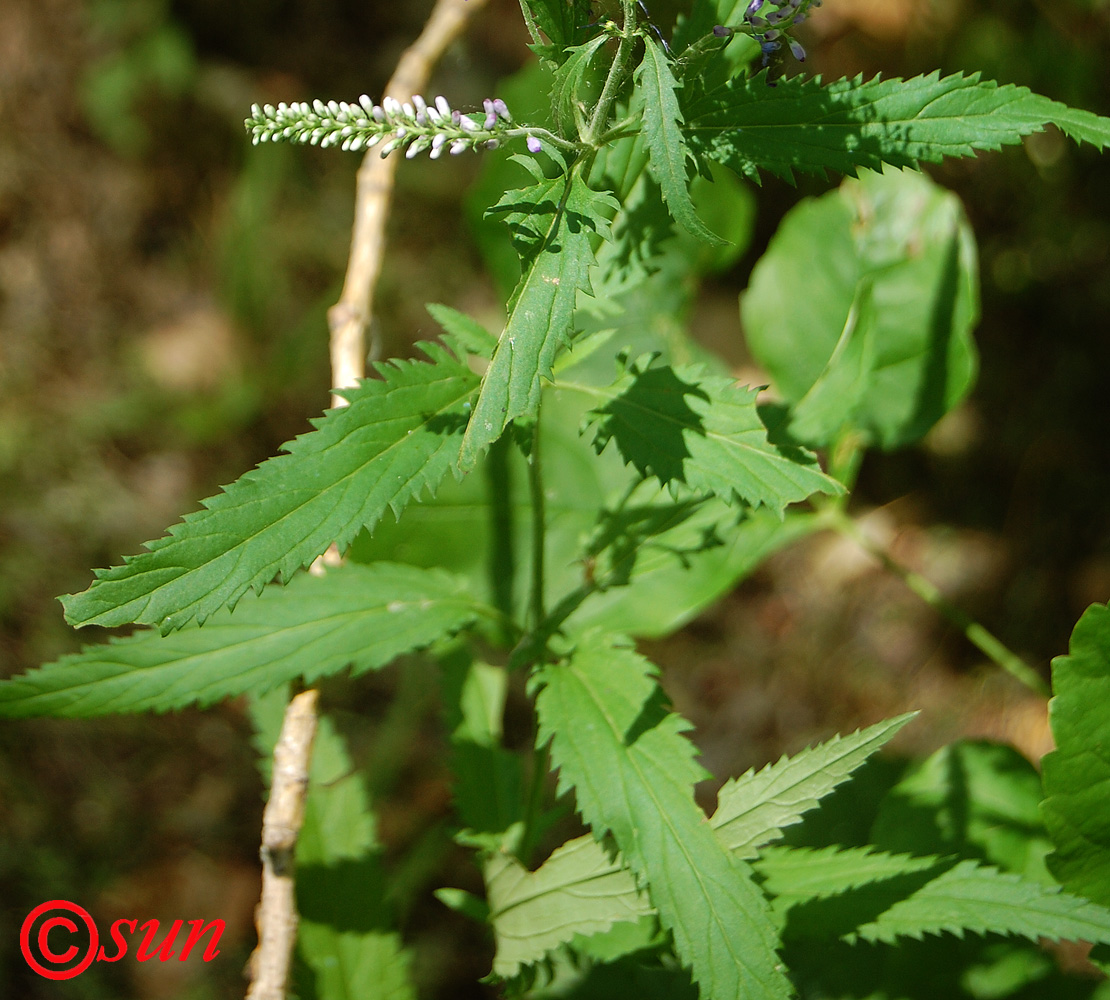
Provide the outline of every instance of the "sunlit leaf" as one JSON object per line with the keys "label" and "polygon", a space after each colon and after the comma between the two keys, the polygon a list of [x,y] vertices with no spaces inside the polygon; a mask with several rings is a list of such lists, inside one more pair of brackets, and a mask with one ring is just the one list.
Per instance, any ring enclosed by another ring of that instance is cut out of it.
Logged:
{"label": "sunlit leaf", "polygon": [[844,737],[838,735],[826,742],[789,757],[783,756],[778,762],[726,782],[718,794],[718,807],[710,822],[723,844],[743,857],[754,857],[758,849],[779,836],[783,828],[797,822],[805,812],[815,807],[822,798],[850,777],[853,772],[917,714],[910,713],[887,720]]}
{"label": "sunlit leaf", "polygon": [[682,113],[676,95],[677,84],[662,48],[651,37],[644,37],[644,57],[636,73],[637,92],[643,102],[643,133],[649,156],[649,166],[673,217],[690,233],[709,243],[720,244],[724,242],[703,223],[696,213],[690,196],[687,169],[688,151],[682,127]]}
{"label": "sunlit leaf", "polygon": [[496,208],[505,212],[525,262],[522,276],[510,304],[508,321],[482,380],[479,396],[463,440],[462,463],[468,469],[513,419],[533,417],[539,405],[542,379],[550,379],[555,354],[573,332],[573,314],[578,292],[590,290],[590,271],[594,263],[591,237],[608,232],[608,219],[618,206],[611,196],[591,191],[576,171],[571,176],[540,180],[530,188],[509,192]]}
{"label": "sunlit leaf", "polygon": [[350,667],[356,673],[385,665],[402,653],[423,647],[471,622],[480,611],[458,580],[440,571],[379,562],[372,566],[349,565],[318,577],[305,573],[286,587],[268,587],[261,596],[244,598],[235,612],[219,611],[202,627],[192,626],[162,637],[156,630],[141,630],[128,637],[93,646],[0,684],[0,716],[17,717],[52,715],[77,717],[146,710],[164,711],[192,704],[204,705],[245,692],[261,693],[299,676],[310,682]]}
{"label": "sunlit leaf", "polygon": [[839,494],[844,489],[820,470],[815,456],[801,449],[785,449],[771,444],[756,408],[757,390],[739,386],[727,377],[706,375],[696,366],[673,367],[653,365],[649,361],[632,363],[612,386],[600,389],[563,383],[602,400],[593,412],[596,425],[595,445],[600,452],[612,440],[628,464],[633,465],[642,476],[656,476],[661,484],[681,483],[694,490],[713,493],[727,503],[739,498],[754,507],[765,505],[775,512],[816,492]]}
{"label": "sunlit leaf", "polygon": [[756,182],[762,169],[792,181],[795,171],[822,173],[830,169],[853,176],[858,168],[880,169],[884,163],[900,167],[916,167],[922,162],[936,163],[947,157],[966,157],[978,150],[996,150],[1054,123],[1075,140],[1089,142],[1100,149],[1110,143],[1110,119],[1063,105],[1018,86],[983,81],[978,74],[941,77],[939,71],[910,79],[843,79],[824,86],[819,78],[792,77],[768,87],[765,74],[734,78],[683,105],[687,141],[695,152],[714,158]]}
{"label": "sunlit leaf", "polygon": [[560,789],[574,788],[579,809],[598,837],[611,833],[626,862],[645,885],[665,927],[672,931],[678,956],[689,968],[706,996],[734,1000],[790,997],[791,989],[776,955],[777,942],[766,901],[751,879],[751,868],[728,852],[714,834],[693,798],[693,784],[705,775],[694,759],[694,747],[682,734],[690,725],[666,708],[651,665],[635,653],[598,636],[584,639],[567,661],[542,668],[535,677],[541,742],[551,741],[552,762],[560,769]]}
{"label": "sunlit leaf", "polygon": [[113,569],[98,571],[91,587],[82,593],[63,598],[67,620],[74,625],[117,626],[131,622],[157,625],[164,631],[179,628],[195,618],[201,622],[219,608],[236,603],[250,588],[258,589],[279,575],[286,580],[336,542],[342,550],[360,529],[372,527],[391,509],[395,515],[410,501],[435,488],[449,472],[457,471],[460,440],[478,377],[440,345],[424,345],[431,362],[399,361],[377,366],[382,378],[362,381],[357,389],[343,391],[350,403],[313,422],[316,429],[283,446],[288,453],[269,460],[205,502],[202,510],[188,515],[165,536]]}

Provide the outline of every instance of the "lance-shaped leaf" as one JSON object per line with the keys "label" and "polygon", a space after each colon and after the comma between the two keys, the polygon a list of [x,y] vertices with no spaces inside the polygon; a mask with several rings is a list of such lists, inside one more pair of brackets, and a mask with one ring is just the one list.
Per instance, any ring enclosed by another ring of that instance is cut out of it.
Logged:
{"label": "lance-shaped leaf", "polygon": [[21,676],[0,683],[0,716],[92,716],[118,712],[175,710],[189,704],[205,704],[246,692],[260,693],[299,676],[309,682],[351,666],[355,673],[383,666],[402,653],[423,647],[472,621],[479,612],[458,580],[444,572],[380,562],[369,566],[349,565],[318,577],[304,573],[284,588],[267,588],[260,597],[243,599],[234,614],[222,609],[202,627],[192,626],[163,637],[151,629],[86,649]]}
{"label": "lance-shaped leaf", "polygon": [[765,505],[776,512],[817,492],[836,494],[844,492],[839,483],[822,473],[813,454],[799,448],[781,448],[771,444],[756,408],[756,389],[739,386],[727,377],[704,375],[698,366],[653,366],[641,361],[630,365],[612,386],[600,389],[576,384],[572,386],[606,401],[593,412],[597,425],[595,444],[600,453],[612,439],[627,463],[632,465],[644,476],[655,475],[661,483],[683,483],[695,490],[713,493],[728,503],[738,497],[753,507]]}
{"label": "lance-shaped leaf", "polygon": [[873,920],[859,927],[846,938],[871,941],[892,942],[903,936],[919,938],[927,934],[953,933],[1002,934],[1023,936],[1033,940],[1043,938],[1101,943],[1110,942],[1110,911],[1098,905],[1060,891],[1059,887],[1043,884],[970,861],[963,861],[929,881],[915,892],[893,904]]}
{"label": "lance-shaped leaf", "polygon": [[884,163],[906,168],[972,154],[977,150],[997,150],[1053,122],[1076,141],[1088,141],[1100,149],[1110,142],[1110,119],[1064,105],[1020,87],[981,80],[978,74],[942,77],[936,72],[908,80],[875,78],[865,83],[861,77],[822,85],[820,79],[790,78],[768,88],[764,73],[750,78],[735,78],[684,105],[687,141],[694,152],[716,159],[758,183],[761,168],[791,181],[795,171],[855,173],[861,166],[877,170]]}
{"label": "lance-shaped leaf", "polygon": [[773,848],[763,851],[756,865],[765,889],[775,898],[775,910],[786,918],[786,938],[840,938],[894,943],[900,937],[920,938],[926,934],[954,933],[999,934],[1061,940],[1106,941],[1110,933],[1110,910],[1062,892],[1058,888],[968,860],[886,853],[869,847],[858,849],[823,849]]}
{"label": "lance-shaped leaf", "polygon": [[130,622],[159,625],[163,631],[175,630],[195,618],[201,623],[218,608],[233,604],[250,588],[258,589],[279,574],[284,580],[325,551],[334,540],[342,550],[362,527],[370,528],[390,509],[396,514],[423,491],[434,489],[450,470],[457,472],[460,438],[477,378],[464,364],[438,345],[423,345],[432,362],[400,361],[376,366],[383,379],[363,381],[358,388],[343,392],[351,403],[313,422],[316,429],[283,446],[288,453],[271,459],[203,503],[204,509],[186,516],[163,537],[115,568],[99,571],[88,591],[63,598],[67,620],[74,625],[119,626]]}
{"label": "lance-shaped leaf", "polygon": [[[591,97],[595,100],[600,86],[600,74],[591,70],[592,59],[609,38],[605,35],[600,35],[586,43],[568,49],[566,61],[556,72],[551,94],[551,104],[556,123],[563,135],[568,136],[576,135],[585,123],[587,107]],[[587,91],[587,85],[593,93]]]}
{"label": "lance-shaped leaf", "polygon": [[835,736],[828,741],[791,757],[784,756],[777,762],[727,782],[718,793],[718,807],[710,823],[723,843],[742,857],[754,857],[760,847],[779,836],[782,829],[799,821],[804,813],[815,807],[818,801],[837,787],[917,714],[909,713],[879,723],[845,737]]}
{"label": "lance-shaped leaf", "polygon": [[576,936],[602,933],[616,923],[634,921],[655,912],[646,894],[637,888],[635,878],[618,857],[612,857],[588,834],[560,846],[536,872],[529,872],[509,854],[498,853],[486,861],[485,874],[490,917],[497,944],[493,973],[508,979]]}
{"label": "lance-shaped leaf", "polygon": [[[755,858],[753,867],[773,896],[785,898],[774,907],[782,912],[799,901],[846,891],[861,884],[935,866],[937,859],[918,860],[878,852],[814,851],[784,848],[755,851],[812,808],[914,716],[908,715],[889,720],[844,738],[836,737],[819,746],[728,783],[719,795],[718,809],[709,822],[723,845],[741,857]],[[612,924],[635,921],[656,911],[647,898],[637,891],[635,878],[620,856],[614,856],[588,835],[566,843],[534,873],[528,873],[515,861],[501,857],[486,874],[492,921],[498,949],[494,970],[507,978],[577,936],[603,932]]]}
{"label": "lance-shaped leaf", "polygon": [[753,866],[763,880],[763,887],[775,900],[777,908],[785,908],[797,903],[842,894],[863,886],[929,870],[941,863],[950,868],[954,861],[945,862],[934,856],[917,857],[880,851],[871,847],[849,848],[831,846],[817,849],[790,847],[768,847],[763,849]]}
{"label": "lance-shaped leaf", "polygon": [[543,180],[529,188],[508,193],[496,208],[508,211],[507,219],[522,254],[523,273],[510,305],[508,320],[483,379],[477,402],[463,440],[462,464],[469,469],[512,419],[532,416],[538,409],[542,378],[551,379],[551,368],[558,348],[570,338],[577,292],[590,290],[589,274],[594,263],[591,236],[608,234],[608,219],[618,207],[613,197],[592,191],[576,171],[565,178]]}
{"label": "lance-shaped leaf", "polygon": [[695,748],[682,734],[690,725],[666,707],[651,664],[635,653],[596,635],[584,639],[566,662],[541,668],[534,679],[542,687],[537,700],[541,743],[550,740],[553,763],[560,769],[560,790],[575,789],[579,810],[598,837],[611,833],[627,864],[645,885],[665,927],[672,931],[680,960],[689,967],[704,996],[719,1000],[759,1000],[788,997],[792,992],[776,954],[777,942],[766,900],[752,880],[750,868],[727,851],[715,835],[693,798],[693,784],[706,775],[694,759]]}
{"label": "lance-shaped leaf", "polygon": [[725,242],[708,229],[697,215],[689,193],[687,174],[687,159],[689,154],[682,130],[683,119],[676,93],[678,85],[662,48],[650,37],[644,36],[645,52],[635,77],[639,97],[643,102],[643,133],[649,156],[649,168],[660,188],[671,214],[690,234],[717,245]]}
{"label": "lance-shaped leaf", "polygon": [[1056,657],[1052,665],[1053,694],[1049,716],[1057,748],[1043,759],[1044,800],[1041,811],[1056,849],[1047,859],[1050,872],[1069,889],[1110,906],[1110,712],[1110,607],[1096,604],[1088,608],[1073,631],[1067,656]]}

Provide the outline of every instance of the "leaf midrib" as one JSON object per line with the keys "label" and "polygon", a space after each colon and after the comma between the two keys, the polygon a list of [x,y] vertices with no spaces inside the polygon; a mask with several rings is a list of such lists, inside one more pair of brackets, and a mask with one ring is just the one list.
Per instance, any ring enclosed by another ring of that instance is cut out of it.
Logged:
{"label": "leaf midrib", "polygon": [[[673,823],[669,814],[655,793],[653,784],[646,780],[646,776],[630,749],[623,758],[635,769],[643,787],[648,793],[656,807],[656,815],[660,817],[671,833],[672,838],[686,861],[689,869],[695,875],[700,892],[707,902],[715,924],[719,928],[729,954],[734,957],[736,963],[746,968],[752,980],[759,982],[761,978],[752,971],[739,953],[733,948],[731,937],[718,911],[714,897],[707,889],[699,867],[694,861]],[[586,680],[585,675],[570,662],[559,669],[570,669],[579,678],[579,682],[609,726],[618,746],[623,746],[623,737],[603,700],[600,700]],[[736,871],[737,877],[743,877],[741,872]],[[625,798],[626,808],[629,800],[626,794]]]}

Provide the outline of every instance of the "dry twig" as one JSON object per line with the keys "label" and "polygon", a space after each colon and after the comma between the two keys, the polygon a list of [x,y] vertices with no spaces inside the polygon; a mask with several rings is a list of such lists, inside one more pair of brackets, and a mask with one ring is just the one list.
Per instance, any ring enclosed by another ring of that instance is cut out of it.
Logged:
{"label": "dry twig", "polygon": [[[347,273],[340,299],[328,312],[334,387],[352,386],[365,375],[365,334],[372,313],[373,293],[381,268],[385,242],[385,230],[399,157],[382,157],[373,149],[366,153],[358,173],[355,216]],[[439,0],[419,38],[402,56],[383,94],[404,102],[426,88],[434,65],[463,29],[468,18],[485,4],[487,0]],[[369,353],[373,359],[378,355],[378,345],[372,341]],[[343,405],[341,397],[333,397],[333,405]]]}
{"label": "dry twig", "polygon": [[298,835],[303,821],[312,748],[317,726],[317,690],[310,689],[293,696],[286,709],[280,736],[274,750],[271,790],[263,818],[261,855],[263,864],[262,893],[256,916],[259,944],[251,958],[252,981],[247,993],[247,1000],[284,1000],[297,922],[295,899],[294,858]]}
{"label": "dry twig", "polygon": [[[281,735],[275,749],[271,794],[264,813],[262,843],[263,876],[262,893],[256,916],[259,943],[251,959],[247,1000],[284,1000],[297,926],[294,872],[295,847],[303,817],[316,721],[317,692],[312,688],[293,697],[286,709]],[[336,387],[352,387],[365,373],[365,333],[372,311],[373,291],[381,268],[385,239],[385,229],[399,157],[382,158],[373,151],[366,153],[357,178],[355,217],[348,266],[341,298],[327,313],[331,339],[332,384]],[[439,0],[419,38],[405,51],[383,94],[405,101],[426,88],[433,66],[462,31],[469,19],[487,0]],[[340,560],[334,546],[312,568],[317,573]],[[347,405],[341,397],[333,396],[333,406]]]}

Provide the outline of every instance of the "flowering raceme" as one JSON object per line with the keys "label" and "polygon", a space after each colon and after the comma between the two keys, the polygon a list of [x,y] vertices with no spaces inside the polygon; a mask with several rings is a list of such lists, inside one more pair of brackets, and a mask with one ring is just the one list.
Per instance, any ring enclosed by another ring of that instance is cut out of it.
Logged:
{"label": "flowering raceme", "polygon": [[821,6],[822,0],[751,0],[743,15],[741,26],[717,26],[713,32],[720,38],[736,33],[748,34],[761,46],[763,66],[767,65],[772,55],[781,48],[783,41],[786,41],[794,57],[800,61],[805,61],[806,53],[801,44],[787,35],[792,28],[806,20],[810,8]]}
{"label": "flowering raceme", "polygon": [[539,151],[539,139],[524,130],[511,129],[512,117],[504,101],[496,98],[485,98],[482,113],[464,114],[451,108],[444,96],[438,96],[430,103],[417,94],[407,103],[386,96],[378,106],[363,94],[356,103],[329,101],[299,102],[252,106],[252,115],[246,123],[255,143],[281,140],[324,146],[340,145],[342,149],[355,151],[379,145],[383,157],[402,146],[408,159],[426,150],[434,160],[446,150],[456,155],[468,149],[494,149],[506,138],[526,135],[530,151]]}

